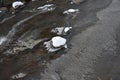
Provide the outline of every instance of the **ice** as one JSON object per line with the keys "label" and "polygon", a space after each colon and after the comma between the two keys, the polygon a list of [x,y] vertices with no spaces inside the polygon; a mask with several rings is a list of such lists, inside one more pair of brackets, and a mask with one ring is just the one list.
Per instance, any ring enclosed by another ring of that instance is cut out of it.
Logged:
{"label": "ice", "polygon": [[0,37],[0,46],[5,40],[6,42],[6,38],[4,37]]}
{"label": "ice", "polygon": [[59,36],[55,36],[57,37],[53,37],[51,41],[52,41],[53,48],[54,47],[60,47],[64,45],[65,45],[67,40],[66,39]]}
{"label": "ice", "polygon": [[65,11],[64,10],[63,14],[67,14],[79,12],[79,9],[69,9]]}
{"label": "ice", "polygon": [[27,74],[23,73],[19,73],[19,74],[14,75],[10,78],[14,79],[17,79],[25,77]]}
{"label": "ice", "polygon": [[20,6],[24,5],[24,3],[20,1],[16,1],[12,3],[12,7],[15,9],[19,7]]}

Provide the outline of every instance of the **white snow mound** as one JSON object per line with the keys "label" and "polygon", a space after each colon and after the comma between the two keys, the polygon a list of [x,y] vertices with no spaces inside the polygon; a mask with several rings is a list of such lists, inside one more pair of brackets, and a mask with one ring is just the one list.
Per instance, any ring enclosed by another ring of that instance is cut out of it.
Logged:
{"label": "white snow mound", "polygon": [[63,14],[67,14],[79,12],[79,9],[69,9],[65,11],[64,10]]}
{"label": "white snow mound", "polygon": [[52,41],[53,48],[54,47],[60,47],[66,44],[66,39],[59,36],[55,36],[57,37],[53,37],[51,41]]}
{"label": "white snow mound", "polygon": [[16,1],[12,3],[12,7],[15,9],[19,7],[20,6],[24,5],[24,3],[20,1]]}
{"label": "white snow mound", "polygon": [[65,34],[66,33],[73,28],[71,27],[66,27],[64,30]]}

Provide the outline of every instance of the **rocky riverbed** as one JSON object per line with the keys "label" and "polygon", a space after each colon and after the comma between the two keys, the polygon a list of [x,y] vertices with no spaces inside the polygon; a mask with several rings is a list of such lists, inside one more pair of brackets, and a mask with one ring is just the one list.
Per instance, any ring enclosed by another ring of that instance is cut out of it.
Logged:
{"label": "rocky riverbed", "polygon": [[[11,5],[14,1],[11,0],[9,3],[5,3],[1,5],[0,11],[0,80],[119,80],[120,78],[120,74],[119,76],[120,71],[119,52],[120,47],[119,43],[120,35],[119,37],[120,30],[119,26],[120,22],[120,17],[119,19],[120,13],[120,0],[31,0],[33,1],[28,0],[22,1],[26,4],[18,9],[13,10]],[[54,44],[53,40],[55,36],[59,36],[59,38],[63,39],[62,43],[58,48],[58,44]]]}

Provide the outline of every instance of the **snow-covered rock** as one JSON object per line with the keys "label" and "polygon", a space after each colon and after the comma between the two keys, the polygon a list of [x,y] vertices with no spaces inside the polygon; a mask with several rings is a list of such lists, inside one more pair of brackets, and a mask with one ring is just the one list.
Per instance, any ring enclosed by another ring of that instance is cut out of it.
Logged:
{"label": "snow-covered rock", "polygon": [[60,47],[64,45],[65,45],[67,40],[66,39],[59,36],[55,36],[57,37],[54,37],[51,39],[53,47]]}
{"label": "snow-covered rock", "polygon": [[20,6],[24,5],[24,3],[20,1],[16,1],[12,3],[12,7],[15,9],[19,7]]}
{"label": "snow-covered rock", "polygon": [[14,79],[17,79],[25,77],[27,74],[23,73],[19,73],[19,74],[14,75],[10,78]]}
{"label": "snow-covered rock", "polygon": [[75,13],[79,12],[79,9],[69,9],[65,11],[62,13],[65,14]]}
{"label": "snow-covered rock", "polygon": [[49,42],[44,42],[44,44],[46,48],[48,51],[49,52],[54,52],[60,50],[62,48],[55,48],[51,45],[51,41],[47,41]]}
{"label": "snow-covered rock", "polygon": [[64,29],[65,34],[66,33],[73,28],[71,27],[67,27],[65,28]]}
{"label": "snow-covered rock", "polygon": [[55,36],[57,37],[53,37],[50,41],[46,42],[44,42],[45,47],[47,48],[48,52],[54,52],[59,50],[64,47],[65,48],[67,48],[66,40],[67,41],[66,39],[59,36]]}
{"label": "snow-covered rock", "polygon": [[56,33],[58,35],[66,35],[68,32],[69,31],[73,28],[71,27],[57,27],[53,29],[52,28],[51,32]]}

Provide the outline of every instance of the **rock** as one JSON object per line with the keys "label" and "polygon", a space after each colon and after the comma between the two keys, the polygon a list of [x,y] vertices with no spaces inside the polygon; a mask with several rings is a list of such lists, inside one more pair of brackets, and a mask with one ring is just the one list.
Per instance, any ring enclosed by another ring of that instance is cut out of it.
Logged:
{"label": "rock", "polygon": [[48,42],[44,42],[44,44],[48,52],[54,52],[60,50],[62,48],[55,48],[51,45],[51,41],[46,41]]}
{"label": "rock", "polygon": [[66,39],[59,36],[55,36],[57,37],[53,37],[51,40],[53,47],[60,47],[65,45],[67,40]]}
{"label": "rock", "polygon": [[0,12],[3,12],[9,10],[5,7],[1,7],[0,10]]}
{"label": "rock", "polygon": [[75,13],[79,12],[79,9],[69,9],[65,11],[62,13],[65,14]]}
{"label": "rock", "polygon": [[44,44],[46,48],[48,51],[49,52],[54,52],[60,50],[62,48],[67,48],[66,40],[67,41],[66,39],[59,36],[55,36],[57,37],[53,37],[50,41],[44,42]]}
{"label": "rock", "polygon": [[15,9],[19,7],[19,6],[23,6],[24,4],[24,3],[20,1],[16,1],[12,3],[12,7]]}

